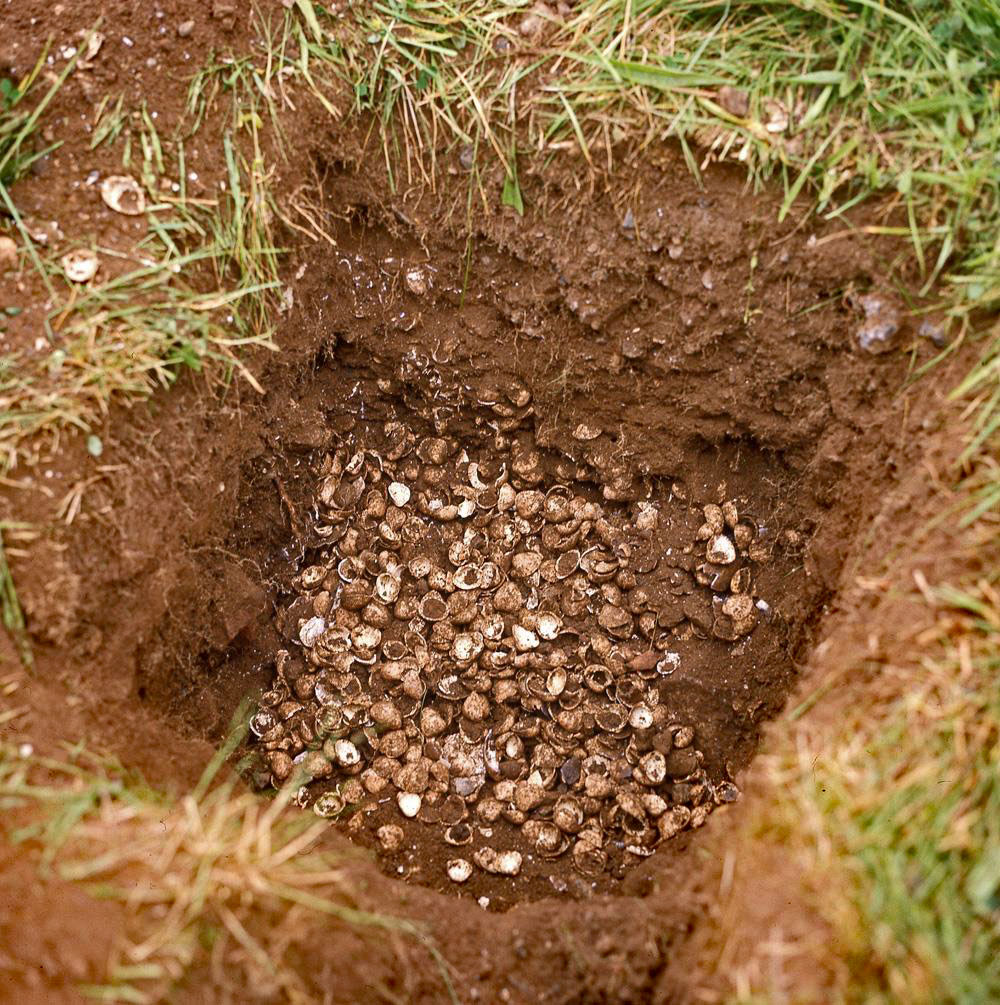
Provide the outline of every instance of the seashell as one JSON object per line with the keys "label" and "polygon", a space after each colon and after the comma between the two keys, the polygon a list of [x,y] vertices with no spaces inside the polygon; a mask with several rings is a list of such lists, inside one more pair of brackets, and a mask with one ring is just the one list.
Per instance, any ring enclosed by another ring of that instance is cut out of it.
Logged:
{"label": "seashell", "polygon": [[597,439],[603,431],[595,425],[580,422],[575,428],[572,434],[573,438],[582,442],[587,442]]}
{"label": "seashell", "polygon": [[591,664],[585,667],[583,676],[584,682],[589,689],[598,693],[604,692],[613,682],[613,676],[606,666],[600,664]]}
{"label": "seashell", "polygon": [[431,591],[424,595],[419,604],[419,612],[421,617],[430,622],[438,622],[443,620],[448,614],[448,608],[440,593],[436,591]]}
{"label": "seashell", "polygon": [[403,507],[407,505],[411,498],[411,490],[404,482],[394,481],[389,484],[387,491],[389,498],[393,504],[398,507]]}
{"label": "seashell", "polygon": [[319,639],[324,633],[327,627],[325,620],[320,617],[313,617],[304,622],[300,628],[298,633],[300,642],[307,648],[314,646]]}
{"label": "seashell", "polygon": [[404,280],[408,290],[415,295],[422,296],[426,294],[430,288],[431,284],[429,273],[423,268],[419,266],[415,266],[406,270],[404,276]]}
{"label": "seashell", "polygon": [[542,612],[538,614],[536,631],[540,637],[545,640],[552,640],[556,638],[561,630],[562,626],[561,619],[555,614],[551,612]]}
{"label": "seashell", "polygon": [[446,871],[449,879],[453,882],[459,884],[466,882],[471,876],[473,872],[473,865],[466,860],[461,858],[456,858],[448,861],[446,865]]}
{"label": "seashell", "polygon": [[693,743],[695,736],[695,731],[693,727],[689,726],[681,726],[676,729],[673,734],[673,745],[677,748],[682,749],[688,747]]}
{"label": "seashell", "polygon": [[469,689],[454,675],[449,675],[441,679],[435,687],[436,693],[445,700],[454,701],[464,700],[469,695]]}
{"label": "seashell", "polygon": [[546,792],[542,786],[528,781],[522,781],[515,785],[513,800],[515,807],[522,812],[528,813],[543,803],[546,797]]}
{"label": "seashell", "polygon": [[145,195],[139,183],[130,176],[112,175],[103,180],[100,191],[102,199],[107,206],[117,213],[132,216],[141,215],[145,210]]}
{"label": "seashell", "polygon": [[369,651],[377,649],[381,642],[382,636],[382,631],[373,626],[363,623],[356,626],[351,632],[351,642],[354,649]]}
{"label": "seashell", "polygon": [[611,706],[599,710],[595,715],[595,722],[599,729],[605,732],[612,733],[616,733],[623,729],[628,722],[628,718],[624,709],[617,706]]}
{"label": "seashell", "polygon": [[482,570],[477,566],[470,564],[464,564],[454,573],[453,582],[457,589],[465,591],[477,589],[482,585],[483,579]]}
{"label": "seashell", "polygon": [[402,791],[397,793],[396,801],[400,811],[405,817],[410,818],[416,817],[420,810],[423,802],[421,795],[415,793]]}
{"label": "seashell", "polygon": [[278,719],[271,711],[263,710],[257,713],[250,719],[249,726],[251,732],[259,738],[265,735],[278,724]]}
{"label": "seashell", "polygon": [[562,695],[565,690],[567,682],[567,674],[564,668],[559,667],[551,671],[546,678],[545,690],[548,695],[554,698]]}
{"label": "seashell", "polygon": [[99,259],[94,252],[82,249],[69,252],[61,257],[60,262],[67,279],[76,283],[85,283],[93,279],[99,269]]}
{"label": "seashell", "polygon": [[643,777],[639,780],[653,786],[659,785],[665,780],[667,768],[665,755],[656,749],[647,753],[640,759],[639,766]]}
{"label": "seashell", "polygon": [[423,463],[440,466],[445,462],[449,453],[449,446],[447,441],[439,437],[429,437],[420,441],[417,447],[417,455]]}
{"label": "seashell", "polygon": [[356,745],[351,741],[347,739],[337,739],[334,744],[334,756],[336,763],[342,767],[350,767],[361,762],[361,755]]}
{"label": "seashell", "polygon": [[493,597],[494,607],[499,611],[512,614],[520,611],[524,603],[524,598],[522,592],[515,582],[509,580],[498,588]]}
{"label": "seashell", "polygon": [[[736,625],[749,621],[754,622],[756,615],[756,610],[753,600],[750,596],[741,593],[732,595],[726,598],[722,605],[722,613],[733,620]],[[742,631],[737,634],[744,634]]]}
{"label": "seashell", "polygon": [[462,707],[462,714],[469,720],[473,722],[480,722],[487,718],[490,713],[490,704],[488,699],[482,694],[478,692],[472,692],[464,701]]}
{"label": "seashell", "polygon": [[293,765],[292,758],[284,751],[277,750],[270,752],[267,756],[267,760],[271,770],[274,779],[279,784],[287,779],[291,773]]}
{"label": "seashell", "polygon": [[635,529],[641,532],[650,532],[657,529],[659,521],[659,511],[655,504],[645,501],[637,503],[636,512],[633,522]]}
{"label": "seashell", "polygon": [[516,493],[514,500],[514,511],[523,519],[528,519],[540,513],[545,501],[545,496],[538,490],[523,490]]}
{"label": "seashell", "polygon": [[511,564],[512,574],[521,579],[526,579],[537,572],[543,560],[543,556],[540,553],[532,551],[518,553],[514,555]]}
{"label": "seashell", "polygon": [[607,856],[603,849],[595,842],[588,838],[581,838],[574,844],[572,853],[574,867],[583,875],[589,877],[599,876],[605,870],[607,863]]}
{"label": "seashell", "polygon": [[328,792],[319,796],[313,805],[313,811],[318,816],[326,818],[330,818],[335,817],[342,813],[345,807],[345,802],[337,792]]}
{"label": "seashell", "polygon": [[629,715],[629,723],[633,729],[642,730],[650,728],[653,724],[653,714],[649,707],[644,704],[637,704],[631,711]]}
{"label": "seashell", "polygon": [[515,850],[499,851],[488,847],[484,847],[473,854],[474,863],[488,873],[507,876],[515,876],[519,874],[522,864],[522,855]]}
{"label": "seashell", "polygon": [[576,834],[582,829],[585,818],[583,808],[579,800],[574,796],[562,796],[557,800],[553,810],[552,821],[563,832],[569,834]]}
{"label": "seashell", "polygon": [[520,652],[524,652],[536,649],[539,644],[539,637],[535,632],[519,624],[515,624],[512,628],[512,635],[515,645]]}
{"label": "seashell", "polygon": [[458,822],[448,827],[444,832],[443,836],[446,843],[453,846],[463,846],[471,843],[474,836],[473,828],[468,823],[462,822]]}
{"label": "seashell", "polygon": [[[388,627],[391,623],[392,619],[388,609],[385,605],[376,601],[372,601],[366,605],[360,613],[363,621],[366,625],[380,631]],[[371,648],[371,645],[365,645],[364,648]],[[377,644],[376,645],[380,644],[381,638]]]}
{"label": "seashell", "polygon": [[725,526],[725,521],[723,512],[721,507],[715,504],[708,504],[703,507],[703,513],[705,520],[705,524],[709,529],[713,535],[721,533]]}
{"label": "seashell", "polygon": [[668,811],[663,813],[657,821],[657,825],[661,839],[668,840],[678,834],[687,826],[691,819],[691,810],[685,806],[675,806]]}
{"label": "seashell", "polygon": [[736,525],[733,529],[733,539],[738,547],[745,550],[749,549],[756,536],[756,531],[754,527],[749,524],[744,522]]}
{"label": "seashell", "polygon": [[400,580],[395,576],[389,573],[382,573],[376,579],[375,592],[379,599],[386,604],[394,603],[398,598],[400,592],[401,586]]}
{"label": "seashell", "polygon": [[739,789],[733,782],[725,781],[715,787],[714,794],[714,799],[717,804],[732,803],[739,799],[741,794]]}
{"label": "seashell", "polygon": [[388,824],[380,826],[376,832],[376,837],[381,848],[385,852],[389,853],[397,851],[402,845],[405,838],[404,831],[399,825],[393,824]]}
{"label": "seashell", "polygon": [[736,560],[736,552],[732,541],[725,534],[718,534],[710,540],[706,550],[706,556],[709,562],[719,565],[728,565]]}
{"label": "seashell", "polygon": [[391,730],[399,729],[402,724],[402,717],[398,707],[389,700],[380,700],[372,704],[369,710],[369,715],[375,724]]}

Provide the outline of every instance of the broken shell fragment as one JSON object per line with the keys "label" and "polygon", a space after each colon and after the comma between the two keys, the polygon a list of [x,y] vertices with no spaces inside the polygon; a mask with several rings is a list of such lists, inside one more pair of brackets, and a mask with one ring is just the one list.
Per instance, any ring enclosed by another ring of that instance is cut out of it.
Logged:
{"label": "broken shell fragment", "polygon": [[574,439],[583,442],[591,441],[597,439],[601,434],[601,429],[594,425],[580,422],[575,428],[572,435]]}
{"label": "broken shell fragment", "polygon": [[329,818],[338,816],[345,809],[345,803],[338,793],[334,792],[329,792],[319,796],[313,805],[314,813],[320,817]]}
{"label": "broken shell fragment", "polygon": [[430,278],[426,270],[418,265],[407,270],[405,274],[405,280],[407,288],[415,295],[422,296],[427,293],[430,286]]}
{"label": "broken shell fragment", "polygon": [[319,639],[326,631],[326,623],[324,619],[318,616],[309,619],[303,624],[299,630],[299,638],[303,646],[308,648],[314,646]]}
{"label": "broken shell fragment", "polygon": [[109,208],[118,213],[131,216],[141,215],[145,210],[145,195],[139,183],[129,176],[113,175],[104,179],[100,190],[102,199]]}

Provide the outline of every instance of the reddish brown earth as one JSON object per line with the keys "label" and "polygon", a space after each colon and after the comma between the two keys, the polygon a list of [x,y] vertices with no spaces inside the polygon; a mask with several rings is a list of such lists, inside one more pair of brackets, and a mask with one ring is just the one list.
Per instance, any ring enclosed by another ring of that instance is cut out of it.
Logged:
{"label": "reddish brown earth", "polygon": [[[276,176],[278,198],[313,176],[335,247],[284,235],[295,249],[284,266],[294,304],[277,329],[280,352],[248,361],[265,394],[238,380],[220,393],[189,377],[144,405],[115,409],[101,433],[106,449],[97,463],[73,437],[36,467],[16,469],[5,492],[2,515],[38,524],[42,535],[11,558],[37,661],[31,678],[12,670],[8,701],[24,710],[2,733],[48,751],[64,738],[110,752],[158,785],[181,791],[199,775],[240,699],[269,682],[276,613],[303,553],[294,509],[313,481],[309,466],[328,445],[315,435],[361,409],[355,382],[400,401],[428,393],[430,377],[406,375],[411,352],[436,355],[449,382],[520,379],[533,394],[532,435],[556,456],[580,420],[608,430],[624,470],[651,484],[682,482],[693,504],[714,501],[720,481],[784,538],[762,582],[776,619],[735,657],[730,643],[713,642],[667,696],[704,732],[715,768],[747,769],[766,721],[782,708],[848,572],[862,564],[886,496],[911,475],[939,405],[928,381],[901,392],[912,361],[923,362],[932,349],[904,322],[898,351],[872,356],[857,349],[855,295],[885,288],[884,266],[894,249],[883,240],[859,235],[825,240],[842,229],[795,211],[777,225],[778,194],[749,194],[739,169],[711,166],[700,189],[672,146],[622,160],[614,176],[585,184],[573,162],[523,177],[526,213],[475,217],[469,244],[463,225],[467,182],[457,157],[439,193],[389,194],[379,156],[303,103],[298,145]],[[687,976],[671,965],[706,912],[698,897],[704,832],[681,835],[624,877],[579,900],[555,900],[543,881],[496,880],[471,891],[490,895],[491,905],[389,878],[399,869],[441,875],[433,849],[380,863],[367,858],[349,870],[367,906],[424,922],[442,952],[461,1002],[680,1002],[693,1000]],[[76,940],[71,932],[97,928],[113,934],[119,917],[63,883],[36,884],[21,861],[4,851],[0,966],[15,1000],[74,1000],[73,981],[96,979],[105,943]],[[316,1001],[446,1001],[437,968],[422,949],[381,946],[334,928],[301,936],[302,978]],[[86,85],[71,82],[52,115],[57,129],[98,93],[124,85],[161,100],[164,118],[179,112],[179,92],[144,62],[169,65],[190,48],[149,14],[110,4],[107,17],[136,43]],[[92,168],[109,169],[72,127],[58,158],[14,192],[33,216],[102,234],[112,225],[96,196],[76,184]],[[20,69],[49,29],[63,37],[80,26],[66,8],[27,4],[9,22],[13,44],[2,60]],[[210,44],[239,45],[244,22],[205,16],[202,5],[164,4],[168,25],[196,17],[199,54]],[[189,981],[176,1000],[219,1001],[239,998],[203,973]],[[398,280],[402,263],[433,269],[433,288],[418,298]],[[55,514],[67,491],[86,484],[73,523],[58,522]],[[7,335],[12,343],[32,343],[29,312]],[[201,148],[206,180],[223,167],[207,140]],[[709,831],[740,810],[740,803],[711,817]],[[7,279],[4,298],[32,294]],[[865,619],[861,605],[839,615]]]}

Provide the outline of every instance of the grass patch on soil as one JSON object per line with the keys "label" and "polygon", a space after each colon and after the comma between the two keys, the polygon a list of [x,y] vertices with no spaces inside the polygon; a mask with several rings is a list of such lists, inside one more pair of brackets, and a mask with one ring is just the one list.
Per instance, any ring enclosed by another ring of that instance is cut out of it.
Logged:
{"label": "grass patch on soil", "polygon": [[[274,348],[271,335],[277,301],[279,249],[273,239],[275,212],[260,146],[261,119],[241,77],[226,84],[233,94],[233,113],[218,138],[227,173],[225,189],[212,198],[196,198],[188,192],[185,146],[192,139],[188,122],[172,137],[161,137],[147,107],[125,110],[121,99],[99,105],[93,146],[115,142],[121,149],[122,172],[136,178],[143,191],[147,235],[129,252],[99,246],[87,247],[103,264],[96,278],[84,284],[68,281],[61,263],[62,255],[80,246],[68,243],[43,256],[21,221],[7,183],[0,180],[0,197],[17,226],[23,249],[49,294],[42,323],[50,351],[28,360],[11,354],[0,360],[0,455],[9,469],[22,457],[37,455],[39,432],[55,438],[67,427],[90,431],[114,399],[142,396],[171,383],[184,368],[203,372],[226,384],[237,373],[262,390],[240,356],[247,346]],[[18,173],[38,155],[30,134],[40,126],[43,110],[72,67],[68,67],[30,114],[9,112],[12,122],[21,122],[16,149],[22,151]],[[29,100],[31,79],[17,91],[18,101]]]}
{"label": "grass patch on soil", "polygon": [[[833,737],[802,722],[791,727],[792,739],[763,760],[775,793],[774,802],[758,809],[754,824],[762,841],[780,844],[799,864],[823,916],[831,926],[847,966],[827,968],[839,974],[839,984],[828,991],[830,1002],[980,1003],[1000,998],[1000,703],[1000,601],[995,582],[981,580],[965,590],[923,587],[936,615],[902,659],[879,667],[862,701],[843,707]],[[820,685],[825,693],[851,686],[851,678],[877,668],[852,665]],[[732,1005],[761,1000],[753,995],[737,996]]]}
{"label": "grass patch on soil", "polygon": [[77,745],[58,758],[43,757],[0,745],[0,810],[5,815],[5,839],[23,847],[42,871],[82,885],[96,898],[118,901],[126,908],[125,935],[108,967],[108,982],[79,988],[86,998],[142,1004],[171,999],[173,992],[199,973],[216,972],[224,959],[228,987],[253,989],[254,997],[295,1001],[314,1000],[293,961],[301,938],[322,923],[326,939],[333,924],[416,942],[437,961],[445,988],[452,987],[443,962],[425,933],[411,921],[362,909],[345,874],[343,859],[316,846],[332,822],[294,810],[294,786],[286,787],[268,804],[230,780],[217,781],[217,773],[242,740],[242,730],[234,730],[192,792],[180,798],[168,797],[106,759],[95,757]]}

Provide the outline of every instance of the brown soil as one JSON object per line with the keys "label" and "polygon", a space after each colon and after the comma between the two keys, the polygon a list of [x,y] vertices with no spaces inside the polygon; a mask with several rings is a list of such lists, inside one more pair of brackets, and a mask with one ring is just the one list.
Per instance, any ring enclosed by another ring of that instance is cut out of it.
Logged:
{"label": "brown soil", "polygon": [[[757,591],[774,614],[745,641],[725,642],[686,620],[678,624],[683,668],[658,684],[659,699],[679,721],[694,725],[712,782],[743,773],[755,753],[763,723],[781,710],[848,572],[864,557],[883,498],[915,463],[934,402],[924,384],[901,394],[910,357],[901,351],[872,356],[857,349],[854,294],[884,287],[883,265],[896,250],[877,237],[825,238],[840,230],[795,212],[777,226],[777,194],[750,195],[737,168],[710,167],[699,189],[672,147],[623,161],[615,176],[585,188],[573,163],[523,178],[527,214],[476,216],[468,244],[463,224],[467,180],[458,164],[439,192],[390,196],[379,157],[303,105],[299,144],[276,182],[279,197],[309,177],[324,179],[314,194],[337,246],[298,244],[286,267],[293,306],[279,328],[280,353],[249,361],[266,393],[259,397],[239,381],[220,394],[194,381],[109,418],[99,465],[74,438],[39,467],[22,471],[4,500],[4,515],[34,521],[44,534],[12,562],[38,662],[35,677],[18,676],[10,693],[23,712],[4,732],[46,751],[67,737],[110,752],[157,784],[181,790],[197,777],[241,699],[268,687],[291,577],[316,554],[300,505],[314,489],[317,465],[352,423],[394,414],[426,431],[436,391],[520,382],[531,392],[533,410],[517,431],[543,449],[549,465],[580,454],[571,432],[582,422],[597,426],[632,499],[682,486],[689,503],[670,503],[671,533],[659,548],[690,541],[704,503],[735,497],[772,536],[773,554],[757,571]],[[653,856],[592,886],[566,867],[532,863],[518,879],[479,876],[458,895],[442,877],[442,851],[415,824],[401,853],[349,866],[368,907],[424,921],[448,962],[460,1001],[632,1002],[692,1000],[687,978],[668,964],[699,922],[702,830],[666,841]],[[74,963],[48,945],[67,943],[61,903],[85,926],[118,924],[61,889],[38,887],[15,915],[10,890],[29,895],[16,860],[4,858],[3,960],[20,1002],[37,987],[54,999],[104,951],[81,944]],[[317,1000],[377,1000],[379,987],[413,1002],[446,1000],[434,965],[421,953],[370,952],[349,933],[334,931],[304,937],[302,977]],[[66,162],[78,178],[86,142],[77,135],[49,184],[24,187],[37,215],[58,216]],[[475,406],[463,403],[447,428],[472,451],[486,440]],[[417,264],[432,273],[432,288],[420,297],[407,289],[400,273]],[[226,1000],[205,975],[178,1000]],[[57,506],[77,488],[83,500],[71,524],[56,523]],[[13,25],[20,46],[38,42],[39,28],[23,17]],[[930,352],[904,323],[900,345],[921,360]],[[117,73],[140,65],[145,26]],[[63,115],[87,96],[70,86]],[[225,17],[200,24],[225,35]],[[176,38],[164,49],[164,62],[179,52]],[[170,23],[188,16],[171,4]]]}

